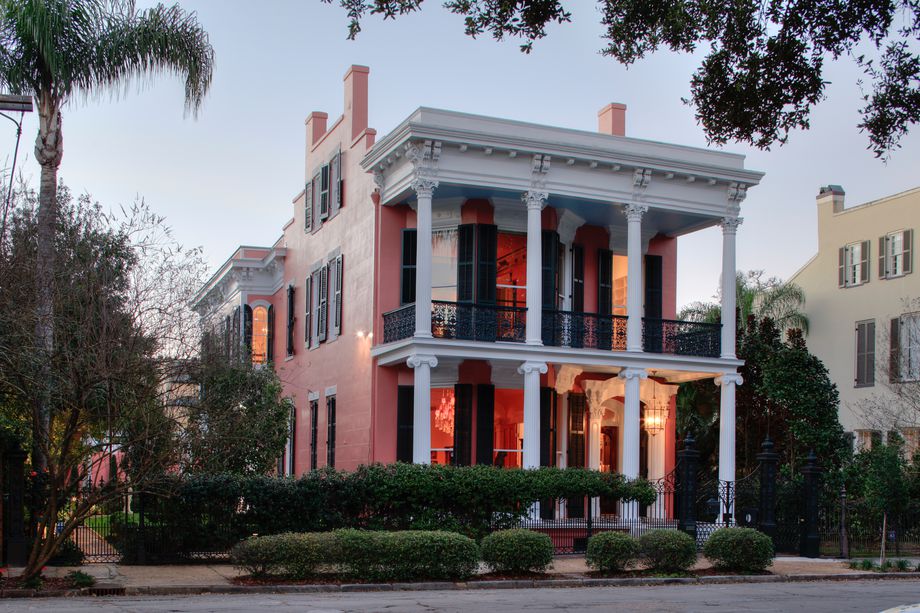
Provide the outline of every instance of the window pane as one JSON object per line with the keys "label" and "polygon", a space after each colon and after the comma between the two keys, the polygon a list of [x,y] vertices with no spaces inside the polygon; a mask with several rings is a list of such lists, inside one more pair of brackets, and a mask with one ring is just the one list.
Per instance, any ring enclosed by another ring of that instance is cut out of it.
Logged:
{"label": "window pane", "polygon": [[510,468],[520,468],[522,464],[523,416],[523,390],[509,389],[496,389],[495,394],[494,417],[494,465]]}
{"label": "window pane", "polygon": [[455,399],[454,390],[450,388],[432,388],[431,393],[431,460],[433,464],[451,464],[453,460]]}
{"label": "window pane", "polygon": [[496,283],[497,287],[496,300],[498,304],[522,307],[526,305],[526,235],[499,232],[497,240],[497,250]]}
{"label": "window pane", "polygon": [[268,339],[268,324],[267,307],[259,306],[253,309],[252,352],[252,361],[255,363],[263,363],[267,361]]}
{"label": "window pane", "polygon": [[457,228],[446,230],[440,230],[432,232],[432,299],[453,302],[457,301],[457,243],[458,237]]}

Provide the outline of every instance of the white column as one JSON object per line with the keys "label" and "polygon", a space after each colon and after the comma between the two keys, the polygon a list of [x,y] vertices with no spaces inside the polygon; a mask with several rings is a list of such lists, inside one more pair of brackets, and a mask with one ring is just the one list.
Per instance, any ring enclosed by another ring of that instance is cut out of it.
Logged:
{"label": "white column", "polygon": [[416,293],[415,310],[415,337],[431,338],[432,267],[432,195],[439,182],[430,178],[420,177],[411,183],[417,197]]}
{"label": "white column", "polygon": [[725,373],[713,381],[720,387],[720,415],[719,460],[718,471],[720,483],[720,490],[730,484],[732,495],[728,501],[722,496],[721,505],[721,513],[723,518],[726,514],[730,514],[734,524],[734,491],[736,466],[735,457],[736,418],[735,407],[736,386],[744,383],[741,375],[734,373]]}
{"label": "white column", "polygon": [[[648,481],[653,482],[663,479],[665,475],[665,450],[666,430],[653,436],[649,436],[647,453],[648,475]],[[665,506],[664,493],[662,492],[654,505],[648,508],[649,517],[664,518]]]}
{"label": "white column", "polygon": [[545,374],[548,370],[547,364],[542,362],[525,362],[518,368],[518,372],[524,376],[524,434],[522,463],[524,468],[536,468],[540,466],[540,375]]}
{"label": "white column", "polygon": [[623,442],[623,452],[622,473],[626,478],[633,479],[639,477],[640,457],[640,396],[641,392],[640,385],[641,380],[648,378],[645,369],[635,368],[626,368],[621,370],[618,376],[625,380],[624,399]]}
{"label": "white column", "polygon": [[[589,447],[588,456],[588,468],[592,470],[600,470],[601,436],[601,428],[603,416],[605,410],[599,402],[589,402],[589,432],[588,443]],[[595,518],[600,516],[600,497],[592,497],[590,501],[590,508],[591,516]]]}
{"label": "white column", "polygon": [[735,358],[736,335],[736,235],[738,226],[742,223],[742,219],[738,217],[724,217],[721,222],[723,233],[721,306],[721,358]]}
{"label": "white column", "polygon": [[526,279],[526,344],[542,345],[542,332],[541,328],[542,312],[542,233],[541,212],[545,205],[548,196],[547,192],[529,191],[523,194],[522,199],[526,204],[527,210]]}
{"label": "white column", "polygon": [[407,365],[414,370],[413,437],[413,463],[420,464],[429,464],[431,460],[431,369],[437,366],[438,360],[434,355],[413,355],[407,359]]}
{"label": "white column", "polygon": [[643,351],[642,332],[642,251],[641,220],[648,207],[644,205],[634,204],[629,204],[623,207],[627,220],[627,252],[628,256],[627,285],[627,351]]}

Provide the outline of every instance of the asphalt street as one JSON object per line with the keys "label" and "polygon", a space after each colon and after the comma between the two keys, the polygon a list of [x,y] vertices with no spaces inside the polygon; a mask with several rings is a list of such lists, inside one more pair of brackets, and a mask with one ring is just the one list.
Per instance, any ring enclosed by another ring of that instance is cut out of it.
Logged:
{"label": "asphalt street", "polygon": [[488,613],[554,611],[635,611],[698,612],[747,611],[870,612],[913,603],[920,603],[920,581],[869,581],[642,587],[401,592],[303,594],[217,595],[6,600],[0,603],[0,612],[25,611],[51,611],[65,613],[207,612],[211,611],[234,612],[252,611],[329,613],[343,611],[397,611],[401,612],[464,611]]}

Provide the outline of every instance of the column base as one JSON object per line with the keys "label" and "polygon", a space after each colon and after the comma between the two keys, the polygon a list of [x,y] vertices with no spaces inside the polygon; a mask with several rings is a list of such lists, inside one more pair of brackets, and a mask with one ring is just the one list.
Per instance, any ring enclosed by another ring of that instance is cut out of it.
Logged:
{"label": "column base", "polygon": [[527,339],[525,342],[526,345],[539,346],[543,346],[543,344],[542,339]]}
{"label": "column base", "polygon": [[413,338],[421,338],[428,339],[433,338],[433,335],[429,332],[416,332],[413,334]]}

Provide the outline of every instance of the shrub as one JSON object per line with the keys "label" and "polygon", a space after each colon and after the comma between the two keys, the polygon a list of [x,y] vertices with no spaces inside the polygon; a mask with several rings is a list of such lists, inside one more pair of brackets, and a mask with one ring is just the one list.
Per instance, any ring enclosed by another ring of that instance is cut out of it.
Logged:
{"label": "shrub", "polygon": [[254,577],[260,577],[278,572],[281,568],[282,554],[282,541],[283,535],[262,536],[251,537],[240,542],[231,551],[231,560],[236,567],[245,571]]}
{"label": "shrub", "polygon": [[542,572],[551,564],[553,553],[553,543],[548,535],[524,529],[511,529],[496,532],[484,538],[481,545],[482,559],[495,572],[518,574],[530,572]]}
{"label": "shrub", "polygon": [[591,537],[588,541],[586,559],[588,566],[603,572],[611,572],[622,571],[636,564],[640,554],[640,550],[638,540],[627,534],[616,532],[604,532]]}
{"label": "shrub", "polygon": [[52,566],[79,566],[83,564],[84,558],[84,552],[70,537],[62,542],[54,556],[48,561],[47,565]]}
{"label": "shrub", "polygon": [[860,566],[861,570],[866,571],[871,571],[876,570],[876,564],[872,560],[868,559],[863,559]]}
{"label": "shrub", "polygon": [[467,578],[478,569],[479,549],[472,539],[456,533],[437,531],[417,531],[379,532],[348,529],[334,532],[339,558],[339,566],[345,575],[356,578],[382,581],[393,580],[439,579],[446,580]]}
{"label": "shrub", "polygon": [[775,556],[773,544],[770,537],[757,530],[750,528],[729,527],[716,530],[705,543],[703,553],[713,564],[717,568],[745,572],[757,572],[765,570],[772,562]]}
{"label": "shrub", "polygon": [[69,580],[74,588],[85,588],[94,586],[96,584],[96,580],[93,576],[81,571],[71,571],[64,577]]}
{"label": "shrub", "polygon": [[652,570],[667,572],[684,572],[694,565],[697,556],[696,543],[692,537],[681,531],[670,529],[651,530],[642,535],[639,540],[642,561]]}
{"label": "shrub", "polygon": [[903,559],[898,559],[895,564],[897,571],[902,572],[907,572],[911,570],[910,565],[910,561]]}

